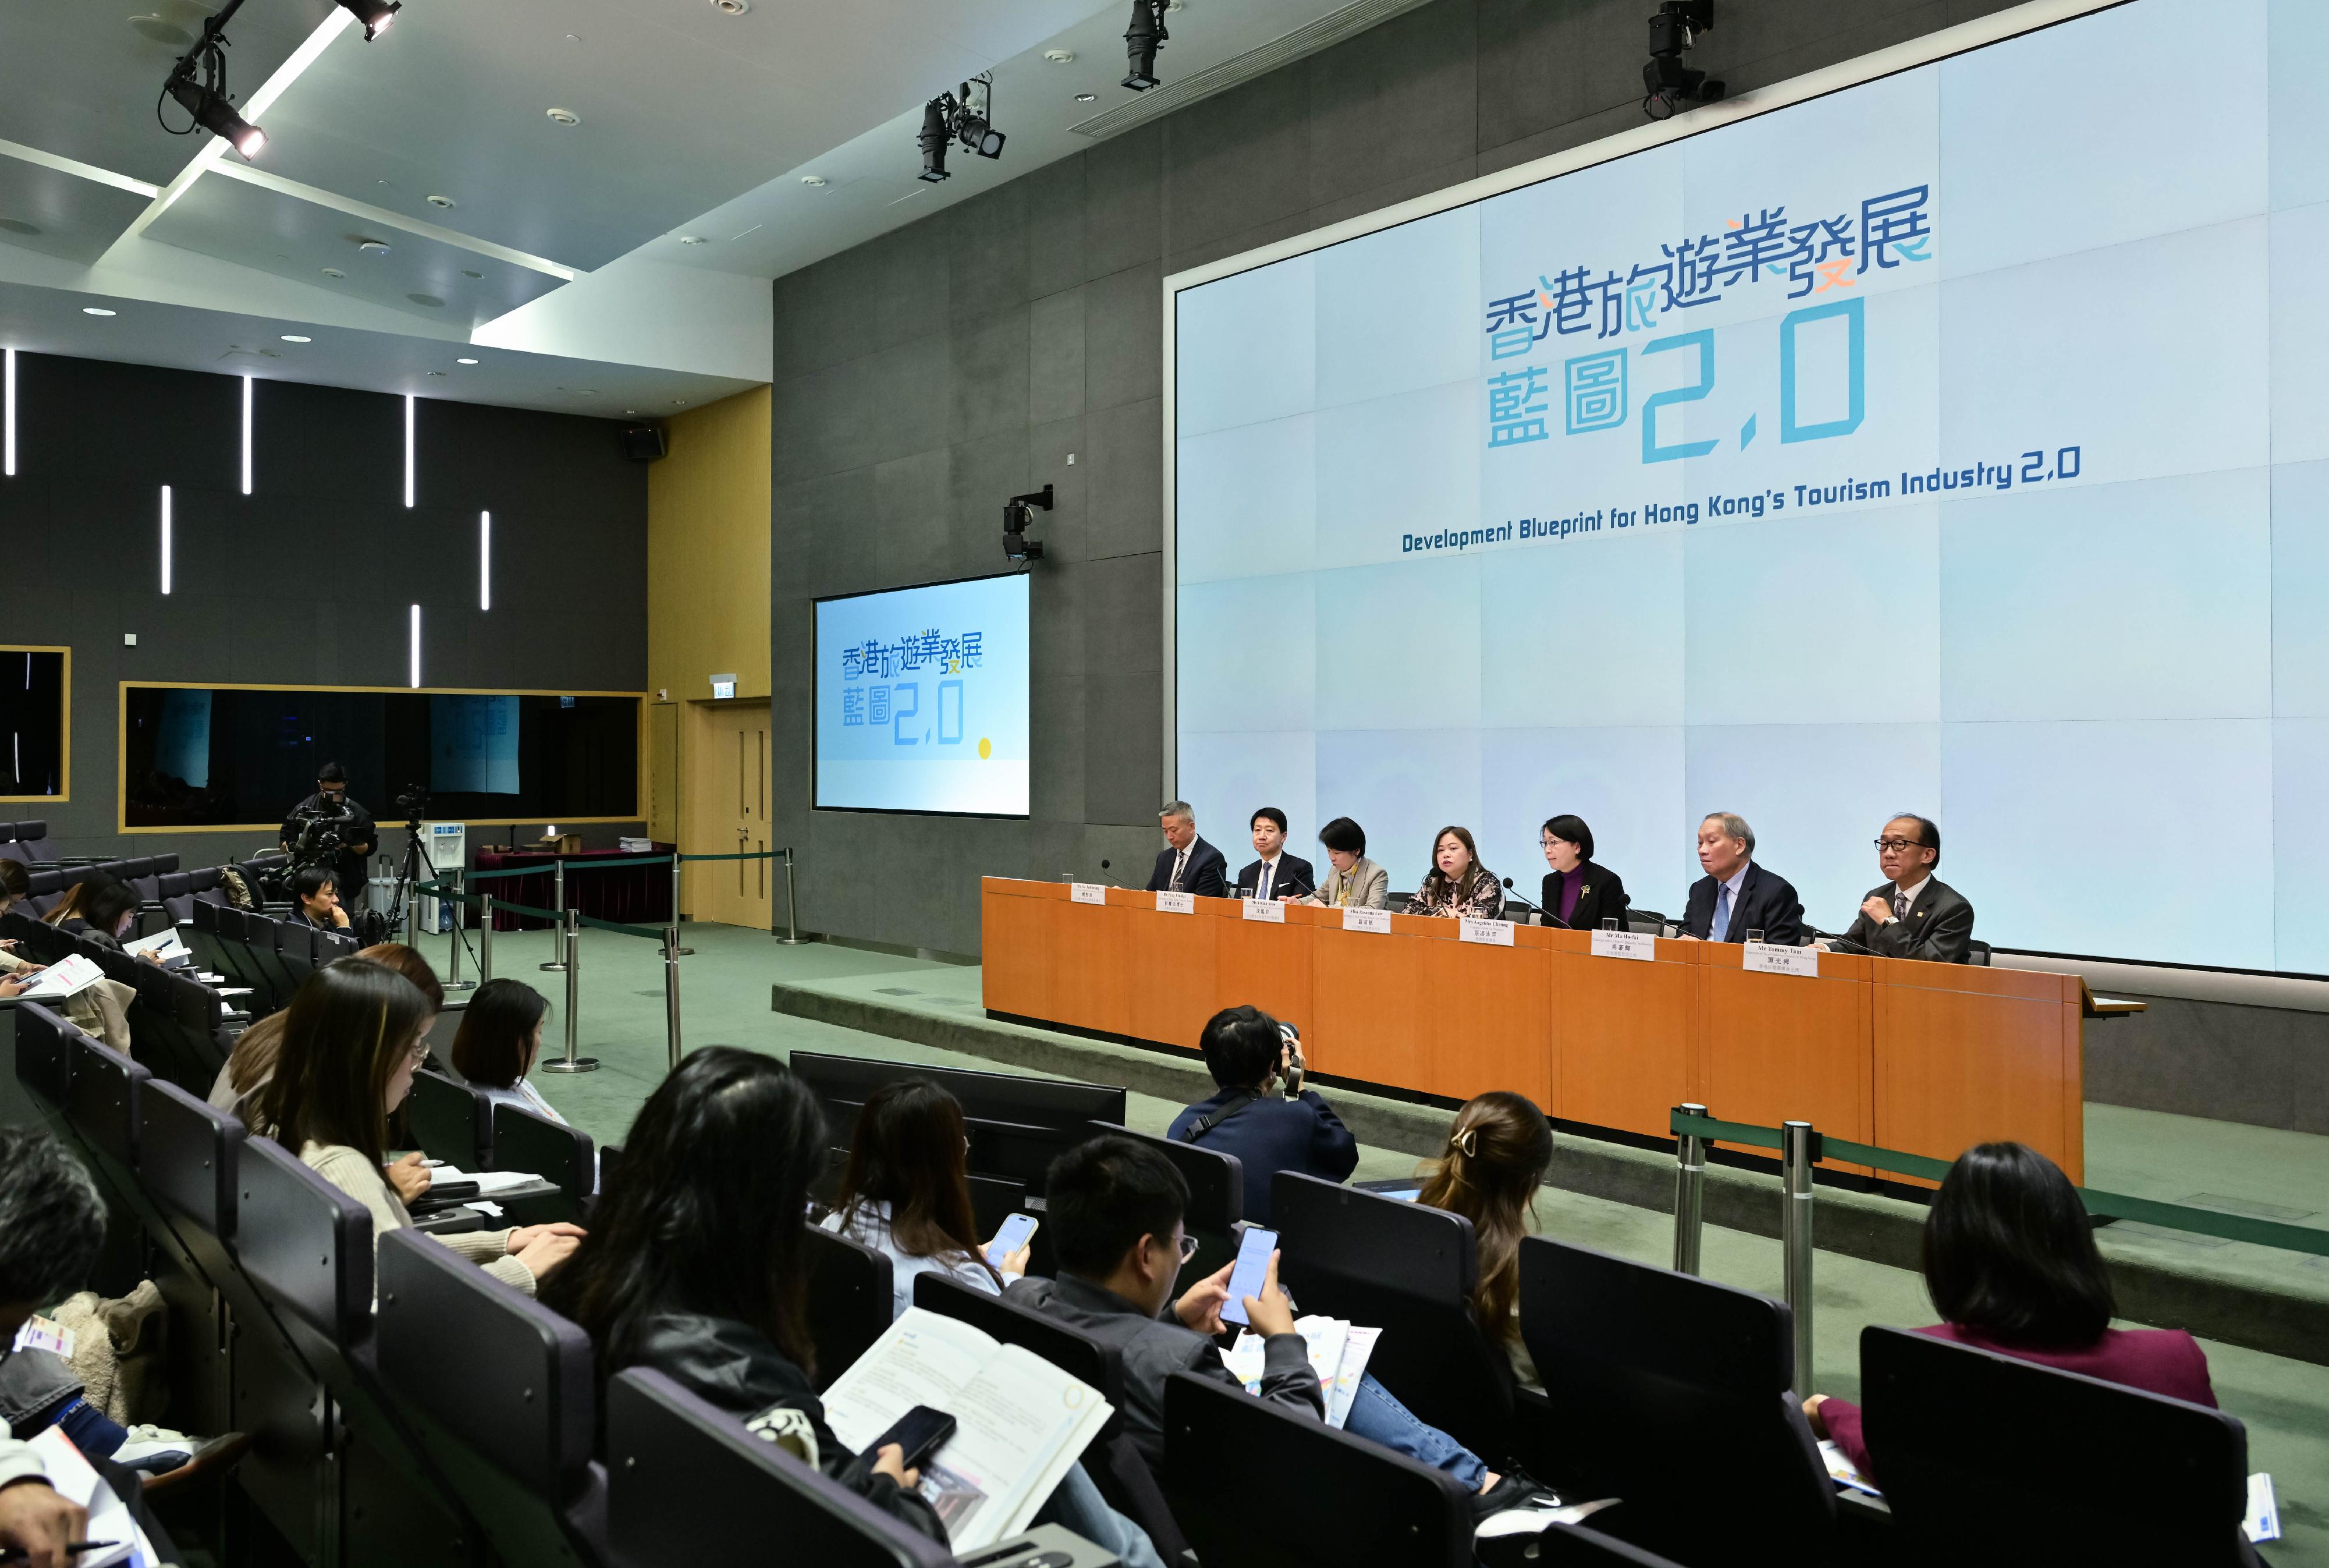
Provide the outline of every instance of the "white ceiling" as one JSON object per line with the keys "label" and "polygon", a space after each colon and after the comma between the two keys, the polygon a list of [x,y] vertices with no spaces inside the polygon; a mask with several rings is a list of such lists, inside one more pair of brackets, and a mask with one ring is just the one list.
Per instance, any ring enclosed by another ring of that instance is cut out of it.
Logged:
{"label": "white ceiling", "polygon": [[[770,379],[768,288],[771,279],[1089,145],[1068,127],[1123,102],[1125,0],[754,0],[738,15],[704,0],[408,0],[391,31],[371,43],[330,0],[247,0],[227,28],[230,89],[269,139],[250,166],[211,137],[166,135],[153,109],[181,45],[146,36],[174,26],[191,39],[220,0],[0,0],[10,90],[0,94],[0,343],[15,347],[206,369],[289,329],[316,339],[299,354],[240,363],[252,373],[556,409],[578,408],[578,384],[649,410]],[[1159,63],[1168,81],[1237,55],[1338,10],[1347,0],[1184,0]],[[919,181],[922,100],[986,69],[995,71],[995,123],[1010,138],[1000,162],[953,149],[948,183]],[[413,386],[457,344],[492,345],[486,367]],[[81,315],[100,296],[114,318]]]}

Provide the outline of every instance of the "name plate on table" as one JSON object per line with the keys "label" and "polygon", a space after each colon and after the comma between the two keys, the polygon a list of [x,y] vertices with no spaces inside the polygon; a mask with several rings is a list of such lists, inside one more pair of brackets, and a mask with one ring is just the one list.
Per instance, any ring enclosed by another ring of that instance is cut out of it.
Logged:
{"label": "name plate on table", "polygon": [[1744,945],[1743,968],[1749,970],[1815,978],[1818,975],[1818,954],[1815,949],[1766,943],[1749,942]]}
{"label": "name plate on table", "polygon": [[1386,910],[1345,907],[1343,911],[1342,930],[1348,931],[1361,931],[1380,934],[1390,934],[1391,930],[1390,912]]}
{"label": "name plate on table", "polygon": [[1285,908],[1283,903],[1271,900],[1248,898],[1243,900],[1243,917],[1245,921],[1269,923],[1285,923]]}
{"label": "name plate on table", "polygon": [[1650,934],[1601,930],[1595,930],[1590,932],[1591,945],[1592,956],[1643,961],[1654,961],[1655,938]]}
{"label": "name plate on table", "polygon": [[1513,923],[1509,921],[1485,920],[1465,917],[1460,921],[1460,940],[1466,942],[1510,947],[1513,945]]}
{"label": "name plate on table", "polygon": [[1194,894],[1185,892],[1159,891],[1155,895],[1155,907],[1157,912],[1193,915],[1195,912]]}
{"label": "name plate on table", "polygon": [[1071,883],[1071,902],[1078,903],[1102,905],[1106,903],[1106,885],[1079,882]]}

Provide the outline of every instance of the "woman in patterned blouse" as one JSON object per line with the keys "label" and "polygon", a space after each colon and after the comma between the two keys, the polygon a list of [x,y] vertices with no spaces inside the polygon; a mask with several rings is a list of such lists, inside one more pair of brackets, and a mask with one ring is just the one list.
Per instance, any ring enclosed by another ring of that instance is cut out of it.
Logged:
{"label": "woman in patterned blouse", "polygon": [[1410,898],[1405,912],[1410,915],[1498,919],[1503,913],[1504,892],[1495,876],[1480,864],[1473,836],[1465,827],[1449,826],[1441,829],[1435,841],[1434,869],[1426,876],[1419,890]]}

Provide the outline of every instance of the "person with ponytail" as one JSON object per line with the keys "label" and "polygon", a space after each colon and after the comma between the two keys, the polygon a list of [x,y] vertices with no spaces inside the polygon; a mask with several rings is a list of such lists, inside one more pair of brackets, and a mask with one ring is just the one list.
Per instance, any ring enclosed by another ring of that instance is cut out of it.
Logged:
{"label": "person with ponytail", "polygon": [[1519,1243],[1531,1232],[1535,1197],[1553,1158],[1553,1134],[1548,1119],[1533,1103],[1518,1093],[1500,1091],[1478,1094],[1457,1111],[1444,1152],[1428,1171],[1417,1202],[1464,1216],[1473,1224],[1477,1262],[1471,1306],[1483,1337],[1506,1349],[1518,1380],[1526,1387],[1542,1387],[1519,1331]]}

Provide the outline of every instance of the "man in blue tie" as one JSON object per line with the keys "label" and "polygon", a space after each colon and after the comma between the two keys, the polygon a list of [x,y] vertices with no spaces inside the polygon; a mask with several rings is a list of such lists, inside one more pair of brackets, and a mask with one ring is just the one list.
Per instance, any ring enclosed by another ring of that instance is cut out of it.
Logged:
{"label": "man in blue tie", "polygon": [[1760,932],[1760,940],[1777,945],[1800,945],[1803,940],[1801,901],[1789,883],[1752,862],[1756,837],[1748,823],[1736,813],[1718,812],[1703,818],[1697,835],[1698,855],[1706,874],[1690,891],[1682,932],[1685,939],[1737,941],[1748,940],[1749,932]]}

